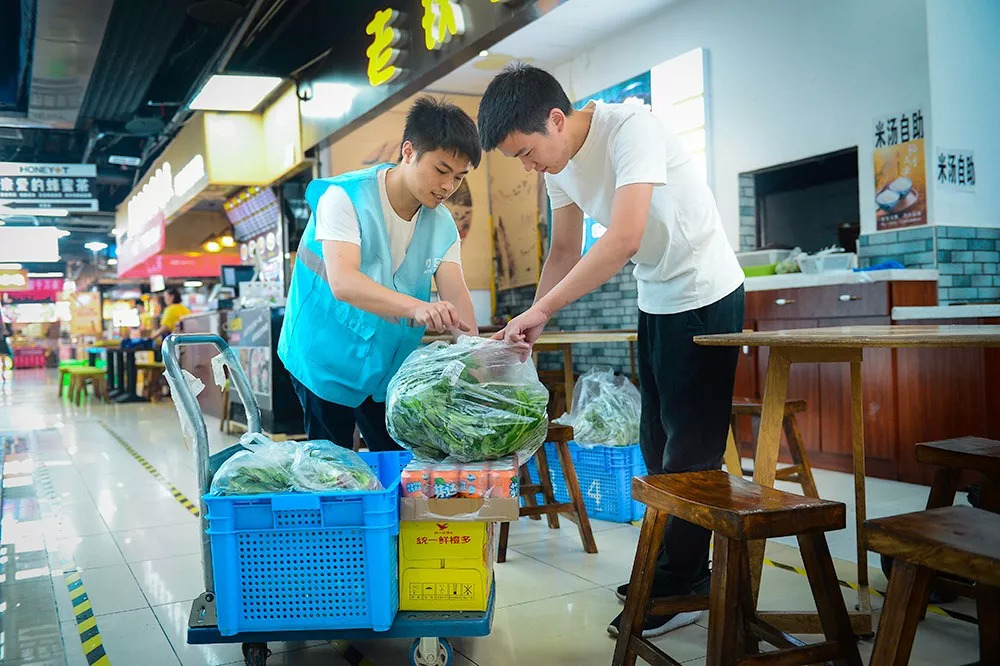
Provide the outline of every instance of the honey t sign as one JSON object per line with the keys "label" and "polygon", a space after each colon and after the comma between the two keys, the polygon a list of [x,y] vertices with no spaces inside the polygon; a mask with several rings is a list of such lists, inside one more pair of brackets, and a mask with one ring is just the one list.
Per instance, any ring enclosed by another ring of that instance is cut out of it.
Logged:
{"label": "honey t sign", "polygon": [[873,124],[873,158],[875,187],[876,226],[878,230],[887,230],[928,224],[925,158],[925,129],[923,113],[919,109],[877,118]]}

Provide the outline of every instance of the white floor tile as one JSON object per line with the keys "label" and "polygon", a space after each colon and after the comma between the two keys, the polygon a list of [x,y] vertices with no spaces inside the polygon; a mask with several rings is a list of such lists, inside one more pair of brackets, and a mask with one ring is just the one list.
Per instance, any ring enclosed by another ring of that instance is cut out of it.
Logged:
{"label": "white floor tile", "polygon": [[203,581],[200,555],[196,554],[129,563],[131,568],[150,606],[155,606],[196,599],[205,589]]}
{"label": "white floor tile", "polygon": [[114,532],[112,536],[128,562],[133,562],[200,553],[201,541],[201,525],[199,520],[190,517],[188,523]]}
{"label": "white floor tile", "polygon": [[87,503],[81,502],[64,506],[60,505],[57,519],[54,524],[58,526],[55,536],[59,538],[65,538],[77,536],[87,536],[109,532],[108,527],[98,508],[92,503]]}
{"label": "white floor tile", "polygon": [[[147,602],[128,565],[117,565],[88,570],[80,573],[95,615],[98,616],[149,607]],[[75,617],[63,576],[53,576],[60,621],[71,620]]]}
{"label": "white floor tile", "polygon": [[111,534],[107,533],[78,537],[67,537],[56,542],[50,549],[50,564],[53,569],[60,568],[65,561],[70,560],[81,570],[125,564],[125,561],[117,544]]}
{"label": "white floor tile", "polygon": [[498,608],[549,598],[557,595],[595,588],[596,584],[561,570],[512,550],[508,550],[507,562],[495,565],[496,595],[496,604]]}
{"label": "white floor tile", "polygon": [[513,549],[528,556],[602,586],[614,585],[626,581],[630,578],[639,533],[638,529],[627,524],[612,529],[596,532],[594,536],[598,547],[598,554],[589,554],[584,551],[578,540],[568,539],[545,540],[534,544],[522,544]]}
{"label": "white floor tile", "polygon": [[[148,608],[135,610],[98,617],[97,621],[105,651],[111,664],[132,664],[146,666],[181,666],[179,661],[152,611]],[[64,634],[68,646],[76,629],[73,623],[67,621],[64,625]],[[86,664],[81,647],[76,647],[80,655],[73,654],[83,661],[70,661],[70,664]],[[75,640],[79,646],[79,636]]]}
{"label": "white floor tile", "polygon": [[194,520],[191,514],[176,500],[171,497],[142,502],[119,501],[114,498],[106,504],[100,504],[99,509],[110,530],[114,532],[143,528],[188,523]]}

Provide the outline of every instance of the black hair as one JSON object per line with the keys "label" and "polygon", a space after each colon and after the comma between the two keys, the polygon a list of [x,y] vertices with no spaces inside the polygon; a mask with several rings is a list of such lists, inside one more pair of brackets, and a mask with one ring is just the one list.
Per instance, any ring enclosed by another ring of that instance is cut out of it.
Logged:
{"label": "black hair", "polygon": [[507,66],[492,80],[481,99],[478,115],[478,122],[481,144],[484,150],[489,151],[494,149],[515,131],[526,134],[539,133],[546,134],[549,115],[552,109],[557,108],[569,116],[573,110],[570,101],[562,87],[551,74],[542,69],[521,63],[514,63]]}
{"label": "black hair", "polygon": [[408,111],[403,136],[403,142],[409,141],[418,154],[435,150],[442,149],[457,155],[466,157],[475,169],[480,164],[482,152],[475,123],[462,109],[453,104],[427,96],[419,97]]}
{"label": "black hair", "polygon": [[180,293],[178,289],[172,287],[167,293],[170,298],[171,304],[179,304],[183,301]]}

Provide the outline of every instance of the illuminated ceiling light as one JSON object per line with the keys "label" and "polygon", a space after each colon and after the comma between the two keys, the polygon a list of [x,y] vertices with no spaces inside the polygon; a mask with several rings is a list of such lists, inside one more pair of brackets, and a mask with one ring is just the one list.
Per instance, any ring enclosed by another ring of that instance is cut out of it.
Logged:
{"label": "illuminated ceiling light", "polygon": [[114,258],[110,258],[106,261],[108,265],[117,265],[118,261],[118,260]]}
{"label": "illuminated ceiling light", "polygon": [[[359,92],[358,88],[351,84],[343,82],[336,82],[321,81],[311,84],[311,90],[312,96],[301,104],[300,111],[303,116],[317,118],[339,118],[345,116],[351,109],[355,99]],[[255,188],[253,194],[259,192],[261,188]]]}
{"label": "illuminated ceiling light", "polygon": [[0,263],[0,270],[22,270],[22,264],[18,263]]}
{"label": "illuminated ceiling light", "polygon": [[221,251],[221,246],[218,242],[214,241],[208,241],[202,246],[207,252],[214,253]]}
{"label": "illuminated ceiling light", "polygon": [[237,111],[247,112],[252,111],[279,86],[282,81],[280,77],[264,76],[214,75],[206,83],[189,105],[190,110]]}
{"label": "illuminated ceiling light", "polygon": [[100,241],[92,241],[85,244],[84,243],[84,247],[96,253],[107,248],[108,244],[104,242]]}
{"label": "illuminated ceiling light", "polygon": [[68,236],[72,233],[66,230],[56,228],[56,237],[59,238],[67,237]]}
{"label": "illuminated ceiling light", "polygon": [[27,274],[29,278],[59,278],[64,277],[64,272],[30,272]]}
{"label": "illuminated ceiling light", "polygon": [[117,238],[119,237],[125,233],[125,229],[120,227],[116,227],[116,228],[112,230],[111,234],[115,237]]}
{"label": "illuminated ceiling light", "polygon": [[187,288],[197,288],[203,286],[203,282],[198,280],[188,280],[183,283],[183,286]]}
{"label": "illuminated ceiling light", "polygon": [[488,57],[489,55],[489,51],[484,49],[485,50],[481,50],[479,54],[479,57]]}
{"label": "illuminated ceiling light", "polygon": [[235,246],[235,242],[234,238],[230,235],[223,235],[219,240],[222,246],[223,247],[230,248]]}

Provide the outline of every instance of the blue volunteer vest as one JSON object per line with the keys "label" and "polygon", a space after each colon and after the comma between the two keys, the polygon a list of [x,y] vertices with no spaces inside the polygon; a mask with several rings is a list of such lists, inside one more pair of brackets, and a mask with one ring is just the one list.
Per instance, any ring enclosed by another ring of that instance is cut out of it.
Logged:
{"label": "blue volunteer vest", "polygon": [[[323,260],[322,242],[316,240],[316,217],[314,211],[299,243],[277,352],[288,371],[311,392],[327,401],[355,408],[369,397],[384,402],[388,383],[405,359],[420,344],[425,328],[411,326],[405,321],[391,322],[335,299],[329,285]],[[361,273],[384,286],[424,301],[430,301],[432,278],[446,252],[458,238],[457,228],[448,209],[442,205],[434,209],[421,207],[405,258],[397,271],[393,273],[387,226],[382,209],[377,173],[394,165],[383,164],[331,178],[313,180],[306,189],[306,200],[312,211],[316,210],[320,198],[331,185],[341,186],[352,202],[359,220],[361,243]]]}

